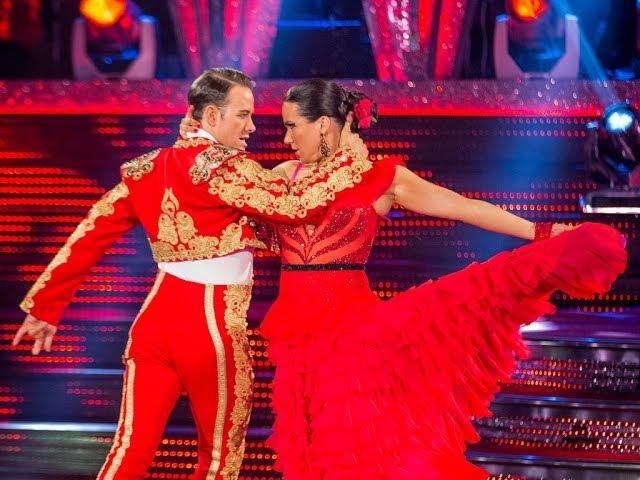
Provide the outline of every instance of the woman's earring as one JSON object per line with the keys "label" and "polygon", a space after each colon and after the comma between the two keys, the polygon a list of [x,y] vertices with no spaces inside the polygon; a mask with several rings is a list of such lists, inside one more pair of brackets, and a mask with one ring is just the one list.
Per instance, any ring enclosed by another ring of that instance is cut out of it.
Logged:
{"label": "woman's earring", "polygon": [[326,140],[325,135],[321,133],[320,146],[320,152],[322,156],[322,157],[326,158],[330,155],[330,150]]}

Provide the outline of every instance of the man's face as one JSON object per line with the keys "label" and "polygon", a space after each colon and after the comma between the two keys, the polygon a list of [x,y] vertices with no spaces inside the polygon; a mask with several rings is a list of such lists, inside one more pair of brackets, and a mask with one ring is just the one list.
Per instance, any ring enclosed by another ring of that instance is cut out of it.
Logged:
{"label": "man's face", "polygon": [[213,135],[217,141],[223,145],[235,148],[242,150],[246,150],[248,138],[256,129],[252,120],[252,116],[254,109],[254,98],[251,89],[240,85],[234,85],[229,91],[226,105],[221,110],[214,107],[207,107],[203,120],[203,125],[207,131]]}

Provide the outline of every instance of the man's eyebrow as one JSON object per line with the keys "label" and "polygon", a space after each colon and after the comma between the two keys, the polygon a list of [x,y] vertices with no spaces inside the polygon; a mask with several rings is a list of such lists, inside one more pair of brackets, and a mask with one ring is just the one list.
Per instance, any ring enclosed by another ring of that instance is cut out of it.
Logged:
{"label": "man's eyebrow", "polygon": [[247,109],[243,109],[245,110],[241,110],[237,113],[251,113],[251,111]]}

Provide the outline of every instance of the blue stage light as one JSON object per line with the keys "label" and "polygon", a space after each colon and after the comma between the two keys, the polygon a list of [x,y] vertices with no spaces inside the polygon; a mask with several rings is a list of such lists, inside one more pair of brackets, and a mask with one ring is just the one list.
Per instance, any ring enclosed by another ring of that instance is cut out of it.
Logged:
{"label": "blue stage light", "polygon": [[587,139],[584,152],[586,170],[595,182],[607,188],[588,192],[581,196],[580,204],[584,213],[625,214],[640,214],[640,124],[637,111],[629,102],[613,104],[606,109],[600,122],[594,121],[587,124]]}
{"label": "blue stage light", "polygon": [[606,109],[603,118],[603,124],[608,132],[617,134],[621,134],[627,131],[634,123],[637,117],[637,113],[635,109],[628,104],[624,103],[621,103],[612,105]]}

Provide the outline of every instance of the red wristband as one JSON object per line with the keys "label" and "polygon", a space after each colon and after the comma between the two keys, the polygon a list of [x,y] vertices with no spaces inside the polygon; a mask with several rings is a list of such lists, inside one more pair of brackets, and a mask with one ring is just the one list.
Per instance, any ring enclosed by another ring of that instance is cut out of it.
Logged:
{"label": "red wristband", "polygon": [[534,241],[538,241],[550,238],[553,225],[553,223],[547,222],[536,222],[534,225]]}

